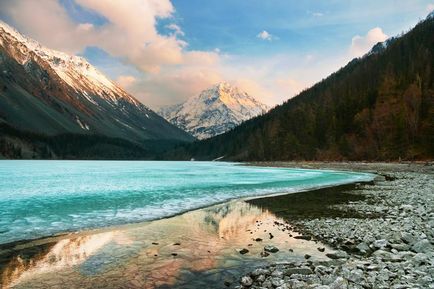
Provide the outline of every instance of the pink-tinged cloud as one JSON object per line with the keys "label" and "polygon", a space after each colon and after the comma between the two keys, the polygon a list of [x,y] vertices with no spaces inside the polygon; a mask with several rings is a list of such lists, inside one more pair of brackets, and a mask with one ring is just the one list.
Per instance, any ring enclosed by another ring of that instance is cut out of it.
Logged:
{"label": "pink-tinged cloud", "polygon": [[133,84],[137,82],[137,80],[134,76],[128,75],[120,75],[115,81],[117,84],[118,85],[125,90],[130,89],[133,85]]}
{"label": "pink-tinged cloud", "polygon": [[[88,46],[95,46],[137,68],[143,74],[133,75],[120,75],[116,82],[148,106],[154,107],[181,102],[220,81],[227,81],[235,84],[264,103],[272,106],[294,96],[298,91],[330,73],[340,66],[344,61],[332,59],[325,63],[311,61],[315,57],[310,55],[285,56],[277,55],[250,58],[238,55],[228,55],[218,49],[210,51],[192,51],[188,49],[188,44],[180,38],[185,34],[177,24],[168,24],[167,28],[173,32],[168,35],[162,35],[158,33],[156,26],[158,19],[164,18],[170,22],[175,10],[170,0],[74,0],[77,4],[100,15],[108,22],[97,26],[87,23],[77,23],[71,19],[64,7],[55,0],[0,0],[0,10],[12,20],[19,30],[50,48],[74,54],[81,52]],[[376,34],[381,34],[374,31],[363,37],[354,39],[354,46],[363,46],[364,41],[370,42],[383,39]],[[259,39],[269,40],[276,38],[265,30],[258,34]]]}
{"label": "pink-tinged cloud", "polygon": [[354,57],[359,57],[363,55],[368,52],[373,46],[379,42],[381,42],[385,41],[388,37],[382,30],[381,28],[377,27],[368,31],[368,33],[364,36],[357,35],[352,38],[352,41],[350,49],[350,54]]}

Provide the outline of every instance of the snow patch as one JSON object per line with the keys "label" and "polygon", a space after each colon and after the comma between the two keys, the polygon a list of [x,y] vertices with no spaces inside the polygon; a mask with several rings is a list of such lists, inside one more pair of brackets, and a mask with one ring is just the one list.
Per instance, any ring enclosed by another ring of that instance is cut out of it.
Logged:
{"label": "snow patch", "polygon": [[88,125],[82,121],[80,119],[77,115],[76,117],[76,121],[82,129],[87,130],[89,131],[90,129]]}

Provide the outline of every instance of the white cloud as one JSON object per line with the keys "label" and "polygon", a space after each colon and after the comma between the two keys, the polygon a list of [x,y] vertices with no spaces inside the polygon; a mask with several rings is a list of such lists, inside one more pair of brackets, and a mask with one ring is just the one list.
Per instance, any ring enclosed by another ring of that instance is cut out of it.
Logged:
{"label": "white cloud", "polygon": [[265,30],[264,30],[258,34],[257,35],[256,37],[261,39],[264,40],[270,41],[274,39],[274,38],[270,33]]}
{"label": "white cloud", "polygon": [[174,24],[170,24],[165,27],[173,31],[175,35],[185,36],[183,35],[185,35],[181,28],[178,25]]}
{"label": "white cloud", "polygon": [[359,57],[363,55],[369,51],[373,46],[379,42],[381,42],[385,41],[388,37],[382,30],[381,28],[377,27],[368,31],[368,33],[364,36],[357,35],[352,38],[352,44],[351,42],[350,52],[351,56],[355,57]]}
{"label": "white cloud", "polygon": [[427,12],[430,13],[434,11],[434,3],[430,4],[428,4],[426,8]]}
{"label": "white cloud", "polygon": [[[224,54],[217,48],[211,51],[192,51],[187,49],[188,43],[179,38],[183,35],[182,28],[175,24],[170,24],[166,27],[174,32],[169,35],[162,35],[158,33],[156,26],[158,19],[165,18],[171,23],[174,8],[169,0],[131,0],[127,1],[111,0],[74,0],[77,4],[104,17],[108,22],[101,25],[93,25],[89,23],[77,23],[69,17],[63,6],[54,0],[0,0],[0,9],[21,31],[49,47],[70,53],[78,53],[88,46],[99,47],[114,57],[118,57],[128,65],[132,65],[141,72],[133,73],[122,71],[116,81],[121,86],[147,105],[154,108],[161,105],[178,103],[220,81],[232,82],[267,104],[274,105],[293,96],[299,91],[339,68],[346,61],[335,57],[317,57],[309,55],[268,55],[263,58]],[[268,41],[278,39],[265,30],[258,34],[258,38]]]}
{"label": "white cloud", "polygon": [[73,53],[78,53],[88,46],[98,46],[113,56],[123,58],[127,62],[146,72],[158,72],[165,65],[175,65],[182,64],[184,60],[183,50],[187,43],[176,37],[182,34],[182,30],[174,24],[168,26],[175,31],[169,36],[160,35],[156,28],[157,18],[170,18],[174,12],[174,8],[169,0],[134,0],[124,1],[108,0],[104,1],[96,0],[74,0],[80,5],[86,9],[93,11],[107,19],[108,23],[96,27],[88,23],[77,23],[72,20],[58,1],[50,0],[29,1],[23,0],[1,0],[0,9],[13,20],[20,30],[51,48]]}
{"label": "white cloud", "polygon": [[[166,27],[174,32],[168,36],[159,34],[156,27],[158,19],[165,18],[170,20],[174,12],[174,8],[170,0],[131,0],[127,1],[109,0],[74,0],[77,4],[104,17],[108,21],[100,26],[95,26],[89,23],[77,23],[70,18],[64,7],[54,0],[41,0],[37,1],[19,0],[1,0],[0,5],[0,10],[11,18],[20,30],[48,47],[74,54],[81,52],[88,46],[95,46],[104,50],[112,56],[119,58],[143,72],[143,79],[120,76],[117,80],[119,84],[138,96],[148,96],[141,99],[154,104],[163,103],[173,98],[170,94],[183,97],[212,82],[221,80],[218,65],[220,56],[218,51],[188,51],[184,48],[189,44],[178,38],[184,34],[181,28],[175,24],[170,24]],[[156,85],[164,86],[159,90]]]}
{"label": "white cloud", "polygon": [[307,10],[306,13],[311,16],[317,17],[321,17],[325,15],[324,13],[319,11],[315,11]]}

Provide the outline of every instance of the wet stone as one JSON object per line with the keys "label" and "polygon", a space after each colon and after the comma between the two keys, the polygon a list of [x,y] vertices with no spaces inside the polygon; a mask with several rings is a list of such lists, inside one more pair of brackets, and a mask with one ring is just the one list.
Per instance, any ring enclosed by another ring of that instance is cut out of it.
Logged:
{"label": "wet stone", "polygon": [[240,250],[239,253],[243,255],[248,253],[249,251],[250,250],[244,248]]}
{"label": "wet stone", "polygon": [[331,259],[343,259],[348,257],[348,254],[344,251],[337,251],[334,253],[327,253],[326,256]]}
{"label": "wet stone", "polygon": [[280,250],[276,247],[272,245],[267,245],[264,247],[264,251],[266,252],[275,253],[279,251]]}

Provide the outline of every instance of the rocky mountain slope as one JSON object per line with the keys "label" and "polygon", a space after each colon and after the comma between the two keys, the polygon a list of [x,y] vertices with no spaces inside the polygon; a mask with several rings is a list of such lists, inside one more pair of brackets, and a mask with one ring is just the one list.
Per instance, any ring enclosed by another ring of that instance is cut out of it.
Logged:
{"label": "rocky mountain slope", "polygon": [[161,115],[175,125],[190,133],[199,139],[204,139],[221,134],[233,128],[243,122],[254,117],[266,112],[269,108],[241,90],[225,82],[222,82],[190,98],[184,103],[173,106],[163,108],[159,111]]}
{"label": "rocky mountain slope", "polygon": [[142,140],[172,140],[189,141],[193,139],[190,135],[171,124],[117,86],[83,58],[48,49],[37,42],[23,35],[5,23],[0,21],[0,124],[22,131],[40,134],[46,136],[54,136],[62,134],[95,135],[116,138],[122,138],[139,144]]}

